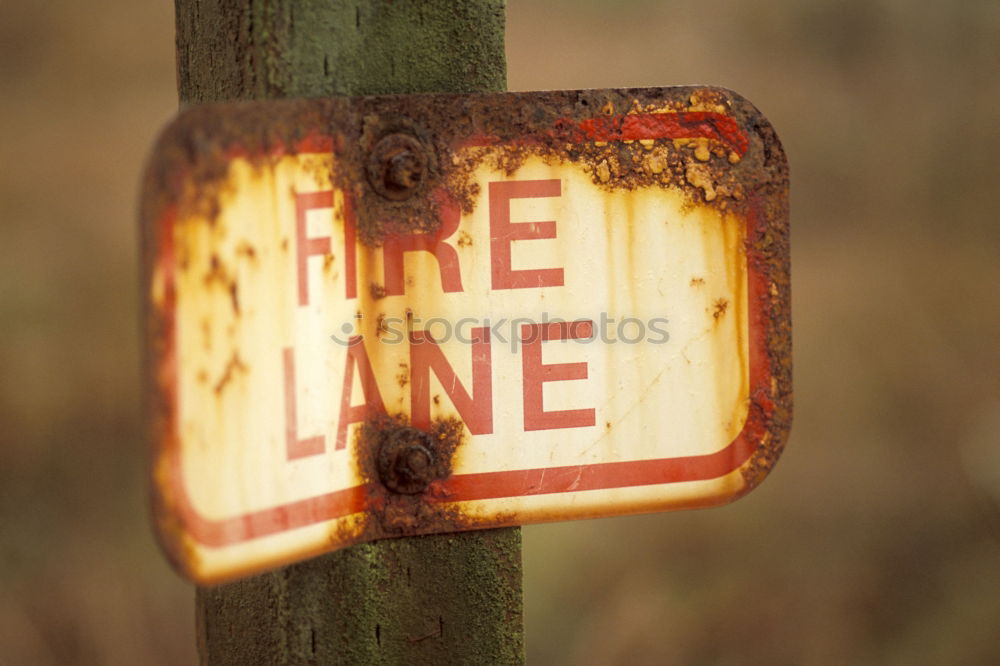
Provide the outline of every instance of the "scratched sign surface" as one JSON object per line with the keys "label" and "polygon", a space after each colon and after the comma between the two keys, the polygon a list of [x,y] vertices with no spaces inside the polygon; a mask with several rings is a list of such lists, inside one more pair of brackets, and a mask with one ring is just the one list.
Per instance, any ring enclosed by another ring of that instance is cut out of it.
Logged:
{"label": "scratched sign surface", "polygon": [[791,418],[787,166],[776,134],[759,112],[735,93],[709,87],[283,101],[206,106],[186,110],[164,131],[148,167],[142,211],[155,518],[161,541],[176,566],[197,581],[220,581],[372,538],[715,505],[736,498],[760,482],[780,454]]}

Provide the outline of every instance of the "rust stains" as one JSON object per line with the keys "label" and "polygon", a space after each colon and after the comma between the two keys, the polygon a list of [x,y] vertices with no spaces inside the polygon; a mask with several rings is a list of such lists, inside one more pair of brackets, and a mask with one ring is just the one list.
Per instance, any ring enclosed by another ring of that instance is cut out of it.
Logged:
{"label": "rust stains", "polygon": [[231,356],[224,369],[222,374],[215,384],[213,390],[216,396],[220,396],[229,383],[231,382],[236,374],[243,374],[247,373],[249,369],[245,364],[237,351],[234,351]]}
{"label": "rust stains", "polygon": [[455,507],[446,502],[441,483],[452,475],[456,450],[462,445],[464,428],[462,422],[454,418],[436,420],[426,429],[413,428],[404,415],[375,417],[366,422],[360,429],[354,443],[359,472],[368,490],[368,509],[371,519],[367,521],[361,541],[406,534],[454,531],[470,528],[471,520]]}
{"label": "rust stains", "polygon": [[254,246],[245,240],[239,243],[236,248],[236,256],[247,260],[252,263],[255,263],[257,258],[257,252]]}
{"label": "rust stains", "polygon": [[209,263],[209,267],[204,276],[203,281],[206,287],[210,287],[215,284],[222,286],[227,291],[234,313],[237,317],[241,314],[237,280],[222,263],[218,255],[213,252],[210,257]]}
{"label": "rust stains", "polygon": [[712,316],[717,322],[727,312],[729,305],[729,301],[724,298],[717,298],[713,304]]}
{"label": "rust stains", "polygon": [[234,279],[228,284],[228,291],[231,303],[234,313],[237,317],[241,315],[238,284]]}
{"label": "rust stains", "polygon": [[704,201],[709,203],[715,200],[717,196],[715,185],[715,181],[709,169],[702,164],[687,164],[684,174],[685,179],[688,184],[698,189],[702,190]]}
{"label": "rust stains", "polygon": [[399,371],[395,377],[400,388],[404,388],[409,383],[410,377],[410,369],[408,364],[404,362],[399,362]]}
{"label": "rust stains", "polygon": [[767,185],[787,185],[787,174],[777,139],[759,112],[747,101],[724,88],[676,87],[518,93],[448,94],[207,104],[186,109],[161,137],[157,151],[162,157],[149,169],[150,190],[161,193],[161,201],[176,202],[182,218],[196,212],[212,222],[216,217],[231,158],[239,156],[261,170],[283,155],[332,151],[334,158],[330,181],[352,199],[360,242],[378,247],[387,233],[431,233],[439,228],[442,205],[454,201],[463,212],[470,213],[480,192],[471,176],[481,163],[510,175],[531,155],[550,163],[574,163],[590,175],[595,184],[608,190],[672,186],[695,202],[744,211],[747,196]]}
{"label": "rust stains", "polygon": [[376,319],[376,325],[375,334],[377,339],[381,339],[385,334],[390,332],[390,329],[387,323],[385,313],[379,313]]}
{"label": "rust stains", "polygon": [[219,258],[216,253],[212,253],[209,262],[209,269],[205,274],[203,279],[205,286],[210,286],[216,282],[227,284],[230,279],[227,273],[222,266]]}

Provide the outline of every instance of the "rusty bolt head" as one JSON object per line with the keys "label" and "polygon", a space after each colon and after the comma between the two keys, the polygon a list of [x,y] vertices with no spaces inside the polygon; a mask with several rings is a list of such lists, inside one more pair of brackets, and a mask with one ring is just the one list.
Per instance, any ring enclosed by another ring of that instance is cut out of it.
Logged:
{"label": "rusty bolt head", "polygon": [[427,155],[426,150],[419,140],[411,135],[403,133],[392,133],[380,139],[369,156],[367,173],[370,184],[380,195],[391,200],[400,201],[408,198],[416,192],[425,178],[427,167]]}
{"label": "rusty bolt head", "polygon": [[378,460],[378,469],[380,480],[390,491],[401,494],[418,494],[426,489],[433,477],[434,458],[431,449],[431,439],[428,434],[411,427],[403,427],[397,429],[384,438],[379,451]]}

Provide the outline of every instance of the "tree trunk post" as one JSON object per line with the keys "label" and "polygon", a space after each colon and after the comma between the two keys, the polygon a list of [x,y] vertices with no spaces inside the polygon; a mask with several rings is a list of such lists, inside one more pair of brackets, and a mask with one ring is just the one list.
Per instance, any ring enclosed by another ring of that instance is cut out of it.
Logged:
{"label": "tree trunk post", "polygon": [[[520,528],[481,531],[396,539],[364,544],[229,584],[196,590],[197,641],[202,665],[329,664],[522,664],[524,659]],[[400,93],[498,91],[506,89],[503,0],[175,0],[178,87],[181,105],[228,100]]]}

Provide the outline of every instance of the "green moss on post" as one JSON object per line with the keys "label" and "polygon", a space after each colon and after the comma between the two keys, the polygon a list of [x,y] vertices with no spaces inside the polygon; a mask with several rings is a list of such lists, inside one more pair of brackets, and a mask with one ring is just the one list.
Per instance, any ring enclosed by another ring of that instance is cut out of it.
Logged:
{"label": "green moss on post", "polygon": [[523,664],[520,530],[516,528],[389,540],[362,545],[242,581],[198,591],[199,648],[204,664]]}
{"label": "green moss on post", "polygon": [[299,0],[176,0],[178,80],[181,103],[221,100],[402,93],[498,91],[506,88],[504,45],[505,10],[503,0]]}
{"label": "green moss on post", "polygon": [[[390,540],[361,545],[227,585],[197,590],[198,646],[202,664],[523,664],[521,536],[517,528]],[[224,100],[394,93],[496,91],[505,89],[504,0],[175,0],[177,23],[177,66],[181,104]]]}

